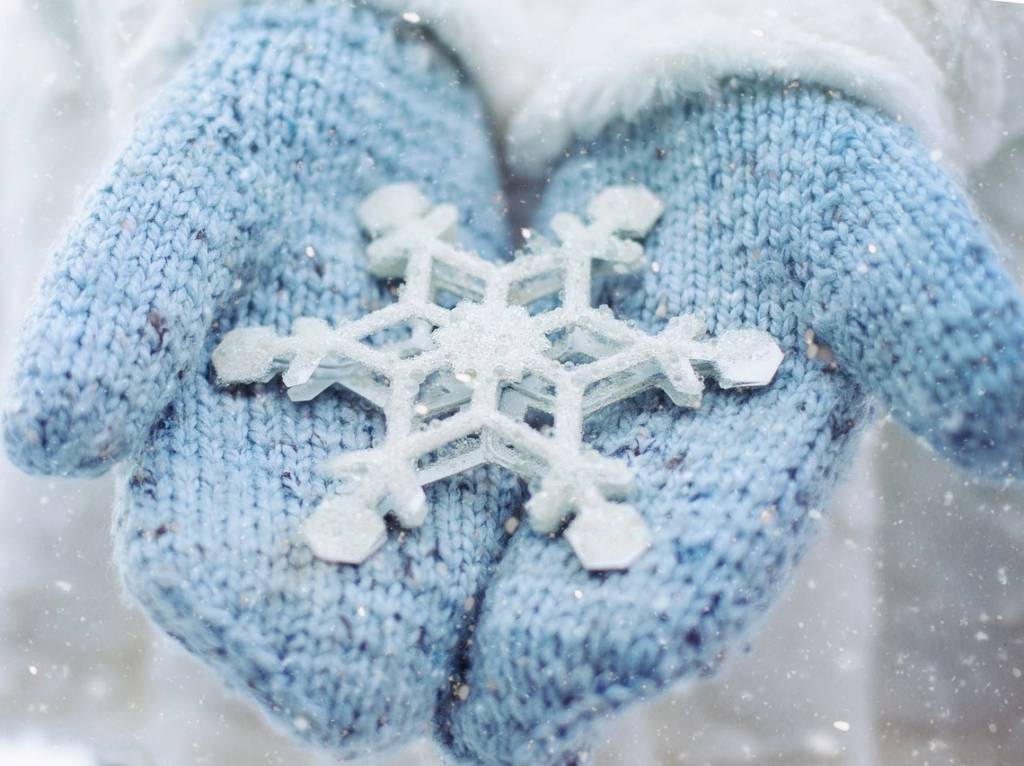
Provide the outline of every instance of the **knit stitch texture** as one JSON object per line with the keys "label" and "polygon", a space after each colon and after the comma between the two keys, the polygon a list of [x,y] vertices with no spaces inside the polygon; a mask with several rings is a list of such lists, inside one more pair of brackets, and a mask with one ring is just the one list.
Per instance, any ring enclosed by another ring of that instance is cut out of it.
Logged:
{"label": "knit stitch texture", "polygon": [[454,649],[465,637],[466,602],[481,587],[504,535],[500,516],[520,502],[518,482],[497,470],[482,469],[436,484],[427,493],[433,510],[421,529],[395,533],[363,567],[333,566],[313,558],[298,529],[330,488],[318,467],[326,457],[346,448],[365,448],[383,431],[380,413],[345,392],[293,405],[275,384],[226,391],[214,383],[209,353],[228,328],[263,324],[286,333],[297,316],[349,320],[393,299],[388,288],[366,274],[356,206],[382,184],[411,180],[437,201],[454,201],[464,213],[461,240],[491,257],[506,251],[497,171],[481,105],[458,71],[437,50],[372,12],[333,3],[281,3],[238,11],[211,30],[198,60],[141,128],[71,233],[43,287],[41,308],[27,326],[4,430],[8,454],[27,471],[92,474],[126,457],[116,528],[118,554],[127,585],[159,624],[300,736],[351,757],[429,733],[438,697],[449,697]]}
{"label": "knit stitch texture", "polygon": [[654,391],[594,415],[587,430],[596,447],[629,463],[639,476],[634,503],[654,530],[655,546],[627,572],[587,573],[564,540],[521,529],[508,540],[503,523],[523,500],[518,483],[497,469],[479,469],[432,486],[426,525],[414,531],[391,530],[387,544],[359,568],[316,561],[299,536],[299,526],[330,488],[318,464],[341,449],[369,447],[383,432],[380,414],[343,390],[293,405],[275,384],[226,390],[214,385],[209,352],[232,326],[270,325],[284,334],[297,316],[352,319],[392,299],[387,288],[365,275],[355,209],[361,199],[384,183],[408,180],[468,213],[462,241],[492,257],[505,250],[495,163],[480,106],[449,62],[413,35],[397,35],[380,16],[342,4],[283,2],[236,12],[211,31],[202,54],[140,131],[62,247],[23,340],[3,433],[10,457],[31,472],[92,474],[125,459],[116,530],[119,560],[129,587],[161,625],[300,736],[349,756],[393,746],[432,728],[458,758],[485,763],[554,763],[573,758],[596,720],[681,679],[711,672],[775,594],[811,536],[825,497],[849,455],[853,435],[877,400],[944,453],[994,475],[1021,470],[1024,310],[969,208],[911,133],[876,111],[814,88],[744,81],[610,127],[596,141],[580,144],[556,170],[537,219],[575,209],[607,185],[644,182],[667,203],[666,213],[646,243],[654,268],[633,285],[610,285],[601,298],[651,331],[678,313],[702,311],[712,334],[750,325],[772,332],[788,353],[772,387],[748,392],[709,392],[700,411],[683,413]]}
{"label": "knit stitch texture", "polygon": [[765,329],[778,339],[787,355],[772,386],[746,392],[710,392],[697,412],[680,411],[655,391],[595,414],[587,425],[594,446],[631,464],[639,480],[634,502],[653,529],[654,547],[627,571],[595,575],[583,570],[566,543],[527,533],[514,535],[486,592],[468,659],[468,700],[454,702],[442,730],[455,754],[472,762],[532,765],[567,762],[586,744],[592,723],[681,679],[712,673],[774,596],[816,529],[824,501],[851,452],[853,437],[877,401],[943,453],[973,468],[998,475],[1021,471],[1024,440],[1024,309],[958,189],[931,160],[912,132],[877,111],[816,87],[742,81],[610,127],[594,141],[579,143],[555,171],[536,217],[541,229],[555,210],[581,211],[592,194],[611,184],[644,183],[667,204],[665,215],[646,242],[651,268],[635,286],[609,286],[601,300],[650,331],[679,313],[702,312],[712,333],[749,325]]}

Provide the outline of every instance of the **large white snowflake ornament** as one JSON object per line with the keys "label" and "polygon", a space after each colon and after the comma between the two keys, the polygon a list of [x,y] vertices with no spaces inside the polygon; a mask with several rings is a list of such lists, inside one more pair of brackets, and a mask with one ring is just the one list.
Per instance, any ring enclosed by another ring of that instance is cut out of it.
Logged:
{"label": "large white snowflake ornament", "polygon": [[405,278],[397,302],[333,329],[321,319],[297,318],[290,337],[280,337],[267,327],[231,330],[212,354],[220,384],[265,382],[280,373],[293,401],[309,401],[335,384],[350,390],[384,410],[387,428],[383,442],[370,449],[343,453],[329,460],[323,470],[345,484],[303,523],[303,533],[315,555],[326,561],[359,564],[387,539],[383,516],[390,512],[406,529],[421,525],[428,511],[423,486],[486,462],[503,466],[531,483],[532,496],[525,508],[534,531],[555,532],[565,518],[574,517],[565,534],[585,568],[595,570],[628,568],[652,543],[647,525],[635,509],[619,501],[629,494],[633,476],[625,464],[601,455],[583,442],[583,421],[590,413],[652,387],[661,388],[677,406],[698,407],[707,375],[725,389],[769,384],[783,356],[770,335],[754,329],[730,330],[717,339],[704,339],[702,321],[693,315],[674,317],[658,335],[650,335],[615,318],[608,307],[592,307],[593,278],[637,272],[644,264],[640,242],[661,215],[662,203],[643,186],[615,187],[602,192],[588,204],[589,225],[570,213],[556,215],[551,224],[557,243],[536,239],[529,252],[508,263],[491,263],[455,245],[457,212],[452,205],[433,206],[413,185],[399,184],[378,189],[357,211],[372,241],[367,250],[369,272],[381,278]]}

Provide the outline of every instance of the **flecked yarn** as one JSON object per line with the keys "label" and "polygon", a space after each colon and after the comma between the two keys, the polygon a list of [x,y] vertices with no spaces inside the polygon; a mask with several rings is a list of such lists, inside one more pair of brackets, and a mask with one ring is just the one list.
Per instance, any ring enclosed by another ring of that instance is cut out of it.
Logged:
{"label": "flecked yarn", "polygon": [[850,454],[853,436],[878,401],[944,454],[992,475],[1020,473],[1024,405],[1024,327],[1021,303],[962,196],[908,130],[876,111],[809,85],[741,81],[613,125],[595,140],[579,144],[555,170],[537,218],[542,229],[555,211],[580,211],[606,185],[643,182],[666,202],[666,214],[646,242],[652,268],[638,282],[608,285],[600,299],[651,330],[683,312],[703,312],[711,333],[751,325],[770,331],[788,352],[775,382],[764,390],[709,392],[700,411],[680,411],[655,392],[597,413],[587,425],[594,446],[631,464],[639,479],[633,502],[654,529],[655,547],[625,573],[584,572],[565,540],[520,528],[508,539],[503,522],[523,502],[519,483],[497,469],[480,469],[431,486],[428,522],[416,531],[391,530],[386,545],[359,568],[314,560],[297,529],[330,488],[318,465],[338,450],[367,447],[382,434],[380,414],[345,391],[293,405],[276,384],[223,390],[212,381],[209,352],[232,326],[270,325],[285,333],[298,316],[352,319],[392,299],[387,288],[365,274],[355,208],[366,195],[386,182],[415,181],[434,199],[460,205],[465,244],[493,257],[506,250],[497,172],[480,105],[456,68],[418,35],[345,3],[280,2],[236,11],[212,29],[198,59],[137,133],[61,249],[25,332],[3,428],[7,451],[27,471],[92,475],[124,460],[115,535],[126,584],[158,623],[300,737],[351,757],[433,731],[459,759],[490,764],[546,764],[573,759],[596,721],[679,680],[712,672],[772,599],[813,533],[825,498]]}
{"label": "flecked yarn", "polygon": [[989,474],[1019,473],[1024,455],[1024,312],[1019,298],[957,188],[932,161],[912,132],[875,110],[809,85],[741,81],[611,126],[599,138],[578,144],[554,171],[536,219],[541,230],[555,211],[581,211],[593,193],[611,184],[643,182],[666,203],[666,213],[646,242],[651,268],[637,285],[609,286],[600,299],[652,331],[679,313],[701,312],[713,334],[744,325],[765,328],[781,342],[787,356],[772,386],[747,392],[711,391],[697,412],[681,412],[655,392],[597,413],[587,425],[593,444],[631,464],[639,480],[633,502],[654,530],[655,546],[626,572],[595,574],[584,571],[566,542],[521,532],[512,539],[485,596],[469,657],[468,700],[454,703],[442,729],[454,753],[470,762],[537,765],[570,761],[593,733],[591,724],[682,679],[710,674],[739,643],[753,619],[765,609],[814,533],[827,494],[850,455],[854,435],[878,401],[943,454]]}

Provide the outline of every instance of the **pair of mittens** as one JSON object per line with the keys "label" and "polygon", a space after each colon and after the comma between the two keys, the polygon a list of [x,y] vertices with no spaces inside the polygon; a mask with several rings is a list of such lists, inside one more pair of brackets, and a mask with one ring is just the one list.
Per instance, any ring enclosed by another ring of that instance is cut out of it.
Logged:
{"label": "pair of mittens", "polygon": [[626,571],[597,574],[584,570],[565,540],[504,527],[526,499],[518,481],[499,469],[483,467],[430,486],[428,520],[416,530],[392,529],[384,546],[361,566],[334,565],[316,559],[299,535],[300,525],[330,488],[319,466],[329,454],[368,447],[384,432],[381,414],[343,390],[303,403],[291,403],[275,383],[222,389],[208,366],[212,349],[231,327],[268,325],[285,335],[299,316],[352,319],[393,300],[388,287],[366,274],[356,208],[367,194],[389,182],[415,182],[432,198],[460,205],[463,243],[493,258],[507,251],[496,162],[481,106],[458,70],[422,41],[395,34],[389,21],[363,8],[313,3],[292,9],[271,5],[237,11],[211,32],[198,58],[138,132],[62,246],[22,343],[3,432],[10,457],[31,472],[96,475],[120,460],[124,465],[116,531],[126,584],[158,623],[298,735],[350,757],[433,732],[460,759],[484,763],[557,763],[575,758],[594,722],[681,679],[710,673],[776,593],[817,526],[823,504],[876,400],[942,453],[988,473],[1015,474],[1021,465],[1024,343],[1021,302],[959,190],[931,161],[913,133],[875,110],[815,88],[745,80],[611,125],[555,167],[537,216],[539,229],[559,210],[578,212],[605,186],[642,182],[664,201],[665,214],[645,243],[651,266],[637,284],[611,285],[599,299],[652,332],[676,314],[701,313],[713,335],[735,327],[759,327],[776,337],[787,354],[772,386],[745,392],[710,392],[697,412],[677,409],[654,391],[593,414],[585,426],[592,445],[631,466],[638,478],[633,503],[653,531],[653,548]]}

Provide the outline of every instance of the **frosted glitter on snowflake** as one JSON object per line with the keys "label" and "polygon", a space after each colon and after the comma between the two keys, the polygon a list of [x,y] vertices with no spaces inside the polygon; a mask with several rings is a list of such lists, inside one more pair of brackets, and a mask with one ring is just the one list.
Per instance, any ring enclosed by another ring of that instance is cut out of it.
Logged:
{"label": "frosted glitter on snowflake", "polygon": [[[396,303],[332,329],[323,319],[297,318],[291,336],[283,337],[264,327],[232,329],[214,351],[213,362],[221,385],[268,381],[280,373],[292,401],[309,401],[336,384],[352,391],[384,410],[387,427],[383,442],[372,448],[342,453],[328,460],[323,470],[345,484],[342,492],[326,499],[301,527],[314,555],[331,562],[359,564],[387,540],[383,516],[390,513],[407,529],[422,525],[429,511],[423,486],[482,464],[498,464],[529,481],[532,493],[525,508],[534,531],[550,533],[572,516],[565,535],[584,567],[593,570],[627,569],[651,544],[651,534],[640,513],[623,501],[631,491],[633,476],[626,464],[602,455],[583,442],[583,420],[594,411],[653,387],[661,388],[678,407],[699,407],[707,376],[726,389],[768,385],[782,360],[782,352],[768,333],[753,329],[735,329],[706,340],[702,321],[692,314],[673,318],[659,334],[651,335],[615,318],[607,307],[592,307],[592,280],[638,272],[644,266],[642,240],[663,213],[660,201],[643,186],[612,187],[598,194],[587,207],[589,223],[563,212],[551,220],[556,242],[533,238],[530,251],[503,265],[489,262],[455,245],[457,212],[452,205],[434,205],[410,184],[395,184],[372,193],[357,213],[372,241],[367,248],[368,270],[377,277],[405,279]],[[372,346],[365,341],[383,335],[402,339]],[[460,302],[451,310],[437,302],[442,295]]]}

